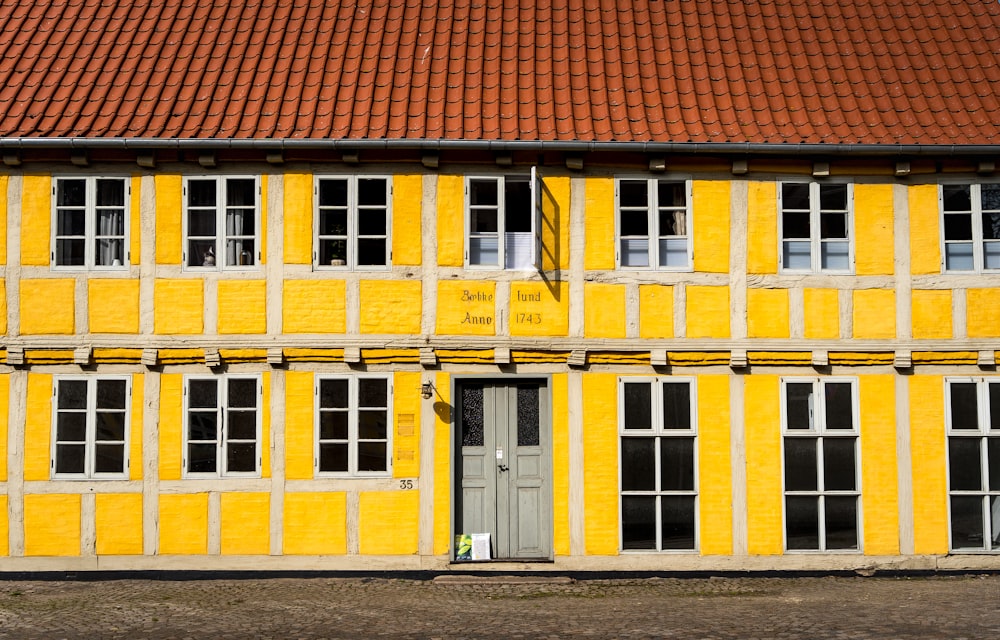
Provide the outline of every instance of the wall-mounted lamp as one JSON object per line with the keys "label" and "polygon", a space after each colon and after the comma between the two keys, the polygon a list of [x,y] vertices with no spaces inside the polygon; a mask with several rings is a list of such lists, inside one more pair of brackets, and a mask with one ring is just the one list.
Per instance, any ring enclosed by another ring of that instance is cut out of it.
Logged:
{"label": "wall-mounted lamp", "polygon": [[420,391],[422,399],[429,399],[432,397],[434,389],[433,384],[429,381],[422,383]]}

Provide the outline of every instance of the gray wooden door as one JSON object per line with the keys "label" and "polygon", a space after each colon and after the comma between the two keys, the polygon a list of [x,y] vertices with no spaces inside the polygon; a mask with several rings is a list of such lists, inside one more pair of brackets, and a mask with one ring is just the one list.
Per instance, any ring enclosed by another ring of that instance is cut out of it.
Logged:
{"label": "gray wooden door", "polygon": [[550,433],[544,381],[461,381],[457,386],[457,449],[460,453],[459,480],[460,491],[456,497],[456,533],[491,533],[492,559],[549,559],[551,552],[551,477]]}

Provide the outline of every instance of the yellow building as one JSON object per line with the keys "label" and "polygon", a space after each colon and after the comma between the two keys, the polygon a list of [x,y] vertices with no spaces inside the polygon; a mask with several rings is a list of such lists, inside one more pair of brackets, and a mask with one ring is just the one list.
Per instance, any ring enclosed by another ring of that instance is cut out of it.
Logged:
{"label": "yellow building", "polygon": [[[680,571],[1000,568],[1000,181],[996,173],[1000,113],[983,77],[996,84],[1000,6],[960,9],[941,0],[870,20],[873,9],[861,1],[796,18],[782,0],[741,3],[637,3],[612,15],[576,0],[565,10],[520,10],[527,31],[501,29],[493,12],[515,4],[490,0],[488,10],[444,2],[431,11],[400,3],[328,4],[310,19],[317,33],[301,34],[305,3],[265,3],[252,19],[235,3],[221,15],[195,8],[182,26],[153,2],[126,2],[142,26],[86,6],[81,14],[0,2],[12,64],[0,101],[0,197],[3,342],[0,365],[0,570],[405,570]],[[896,43],[922,41],[929,15],[959,26],[932,32],[941,49],[894,53]],[[817,42],[836,41],[833,24],[865,35],[824,54],[822,69],[806,61]],[[101,38],[72,39],[79,24]],[[248,41],[246,33],[289,34]]]}

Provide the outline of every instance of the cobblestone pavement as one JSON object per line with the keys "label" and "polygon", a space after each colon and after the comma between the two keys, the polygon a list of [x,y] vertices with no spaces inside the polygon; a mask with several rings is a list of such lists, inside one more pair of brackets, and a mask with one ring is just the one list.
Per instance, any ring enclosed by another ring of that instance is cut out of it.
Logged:
{"label": "cobblestone pavement", "polygon": [[518,583],[497,578],[466,584],[384,578],[293,578],[184,580],[0,581],[0,638],[145,638],[162,639],[213,638],[626,638],[949,638],[996,638],[1000,633],[1000,576],[923,577],[801,577],[592,579]]}

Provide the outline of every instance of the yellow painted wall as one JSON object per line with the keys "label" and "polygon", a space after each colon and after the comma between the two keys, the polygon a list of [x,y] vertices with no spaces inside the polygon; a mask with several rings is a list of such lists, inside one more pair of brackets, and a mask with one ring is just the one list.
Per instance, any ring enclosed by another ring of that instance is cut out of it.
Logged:
{"label": "yellow painted wall", "polygon": [[729,291],[728,287],[716,286],[688,286],[686,290],[687,296],[687,338],[726,338],[730,336],[730,320]]}
{"label": "yellow painted wall", "polygon": [[765,182],[751,181],[748,185],[748,232],[747,265],[748,273],[761,274],[777,274],[778,258],[778,220],[777,185],[774,181]]}
{"label": "yellow painted wall", "polygon": [[585,220],[584,268],[588,270],[610,270],[615,268],[615,214],[616,210],[614,180],[610,178],[586,178],[585,183]]}
{"label": "yellow painted wall", "polygon": [[423,188],[423,177],[417,173],[412,175],[395,175],[392,179],[393,190],[392,209],[392,264],[399,266],[420,265],[422,260],[421,223]]}
{"label": "yellow painted wall", "polygon": [[9,520],[8,516],[9,512],[8,495],[0,495],[0,557],[6,556],[10,555],[9,542]]}
{"label": "yellow painted wall", "polygon": [[419,521],[419,490],[395,491],[361,492],[359,498],[359,550],[360,554],[381,555],[407,555],[417,553]]}
{"label": "yellow painted wall", "polygon": [[893,184],[854,184],[854,193],[855,271],[857,275],[890,275],[894,273]]}
{"label": "yellow painted wall", "polygon": [[159,436],[159,479],[164,480],[175,480],[181,478],[182,462],[183,400],[183,376],[179,374],[161,374],[160,379],[160,405],[158,430]]}
{"label": "yellow painted wall", "polygon": [[399,478],[417,478],[420,473],[419,465],[420,415],[423,400],[420,395],[421,372],[396,372],[393,376],[393,415],[390,424],[394,425],[393,446],[393,476]]}
{"label": "yellow painted wall", "polygon": [[839,292],[835,289],[818,289],[806,288],[803,292],[804,320],[804,337],[816,339],[835,339],[840,337],[839,308]]}
{"label": "yellow painted wall", "polygon": [[286,173],[284,177],[283,194],[284,252],[284,263],[289,264],[310,264],[312,257],[313,223],[313,175],[306,173]]}
{"label": "yellow painted wall", "polygon": [[266,332],[266,284],[264,280],[219,280],[218,285],[218,334],[261,334]]}
{"label": "yellow painted wall", "polygon": [[747,292],[747,318],[748,338],[789,338],[789,297],[787,289],[771,289],[749,288]]}
{"label": "yellow painted wall", "polygon": [[730,402],[729,375],[702,375],[697,378],[698,475],[700,552],[704,555],[727,555],[732,553],[732,471],[730,451]]}
{"label": "yellow painted wall", "polygon": [[346,313],[345,280],[324,279],[322,280],[285,280],[283,286],[283,306],[282,310],[283,332],[288,333],[346,333]]}
{"label": "yellow painted wall", "polygon": [[73,334],[75,330],[75,279],[26,279],[20,281],[20,330],[22,334]]}
{"label": "yellow painted wall", "polygon": [[894,555],[899,553],[899,519],[898,478],[896,452],[895,376],[887,375],[859,375],[859,400],[861,453],[860,458],[862,476],[861,483],[863,515],[863,548],[865,553],[871,555]]}
{"label": "yellow painted wall", "polygon": [[909,241],[911,273],[915,275],[940,273],[942,269],[940,238],[940,216],[938,200],[938,186],[934,184],[909,186],[908,191],[910,243]]}
{"label": "yellow painted wall", "polygon": [[914,339],[949,339],[953,337],[952,290],[913,290],[911,295],[912,335]]}
{"label": "yellow painted wall", "polygon": [[222,555],[267,555],[270,551],[270,494],[261,492],[234,492],[230,491],[221,493],[220,500],[220,551]]}
{"label": "yellow painted wall", "polygon": [[81,552],[81,495],[45,494],[26,494],[24,498],[24,556],[79,556]]}
{"label": "yellow painted wall", "polygon": [[592,338],[624,338],[626,334],[626,285],[585,282],[584,287],[584,309],[585,313],[584,332],[585,337]]}
{"label": "yellow painted wall", "polygon": [[362,280],[360,284],[360,333],[387,334],[420,334],[422,301],[421,281]]}
{"label": "yellow painted wall", "polygon": [[88,321],[90,333],[137,334],[139,330],[139,281],[119,279],[89,279],[88,284]]}
{"label": "yellow painted wall", "polygon": [[182,218],[183,214],[182,179],[180,175],[157,174],[154,179],[156,209],[155,214],[156,225],[155,244],[156,264],[181,264],[183,243],[182,238]]}
{"label": "yellow painted wall", "polygon": [[8,468],[7,464],[8,446],[8,435],[9,403],[10,396],[9,391],[9,375],[3,373],[0,377],[0,482],[6,482],[8,479]]}
{"label": "yellow painted wall", "polygon": [[617,380],[616,374],[588,373],[582,377],[583,403],[582,413],[586,417],[583,428],[584,465],[587,471],[584,481],[584,518],[585,550],[588,555],[616,555],[619,549],[618,448]]}
{"label": "yellow painted wall", "polygon": [[569,435],[569,417],[568,376],[564,374],[554,374],[551,379],[552,387],[551,393],[552,401],[552,449],[553,471],[553,519],[554,555],[570,555],[569,505],[569,476],[570,472],[569,455],[570,440]]}
{"label": "yellow painted wall", "polygon": [[967,289],[967,333],[970,338],[989,338],[1000,337],[1000,289],[996,288]]}
{"label": "yellow painted wall", "polygon": [[437,189],[437,230],[438,262],[439,266],[461,267],[464,263],[464,232],[465,228],[464,217],[464,192],[465,184],[464,177],[460,175],[439,175]]}
{"label": "yellow painted wall", "polygon": [[287,371],[285,375],[285,473],[288,480],[302,480],[312,478],[314,474],[314,381],[313,372]]}
{"label": "yellow painted wall", "polygon": [[24,477],[25,481],[48,480],[50,476],[50,442],[52,426],[51,410],[52,406],[52,375],[29,372],[27,386],[26,411],[24,445]]}
{"label": "yellow painted wall", "polygon": [[183,554],[206,554],[208,542],[208,493],[196,493],[194,494],[160,494],[159,499],[159,545],[158,550],[160,555]]}
{"label": "yellow painted wall", "polygon": [[669,338],[674,337],[673,315],[674,311],[673,305],[674,291],[672,286],[658,285],[639,285],[639,336],[646,339]]}
{"label": "yellow painted wall", "polygon": [[463,281],[438,281],[436,330],[438,334],[472,335],[496,335],[496,283],[489,281]]}
{"label": "yellow painted wall", "polygon": [[692,209],[694,218],[693,233],[693,245],[694,271],[701,272],[727,273],[729,269],[730,217],[731,202],[729,181],[717,180],[695,180],[692,184]]}
{"label": "yellow painted wall", "polygon": [[7,301],[6,282],[0,279],[0,335],[6,335],[8,332],[7,318],[8,316]]}
{"label": "yellow painted wall", "polygon": [[914,528],[914,553],[919,554],[942,554],[948,551],[948,526],[946,446],[944,404],[944,382],[940,375],[914,375],[909,377],[910,435]]}
{"label": "yellow painted wall", "polygon": [[433,496],[434,514],[433,553],[437,555],[447,554],[451,547],[450,530],[452,478],[450,461],[451,443],[451,403],[450,373],[437,373],[434,382],[436,393],[434,401],[434,471]]}
{"label": "yellow painted wall", "polygon": [[49,175],[24,175],[22,183],[21,222],[21,266],[46,266],[50,265],[52,204],[51,179]]}
{"label": "yellow painted wall", "polygon": [[202,279],[155,279],[154,284],[154,334],[201,334],[204,330],[204,288]]}
{"label": "yellow painted wall", "polygon": [[890,289],[862,289],[853,291],[853,334],[856,339],[891,339],[896,337],[896,327],[895,291]]}
{"label": "yellow painted wall", "polygon": [[509,332],[513,336],[565,336],[568,332],[568,282],[555,282],[551,283],[531,281],[532,282],[511,282]]}
{"label": "yellow painted wall", "polygon": [[284,506],[283,553],[289,555],[341,555],[347,553],[346,530],[346,494],[341,492],[305,493],[291,492],[284,495]]}
{"label": "yellow painted wall", "polygon": [[141,555],[143,551],[143,496],[139,493],[119,494],[100,493],[96,494],[95,517],[96,541],[95,547],[97,555]]}
{"label": "yellow painted wall", "polygon": [[542,205],[541,236],[542,240],[541,265],[544,270],[569,269],[570,178],[549,176],[541,180],[541,195]]}
{"label": "yellow painted wall", "polygon": [[783,492],[781,458],[780,413],[780,398],[779,377],[774,375],[757,374],[744,377],[744,415],[746,450],[747,486],[747,523],[748,551],[750,555],[777,555],[783,552]]}

